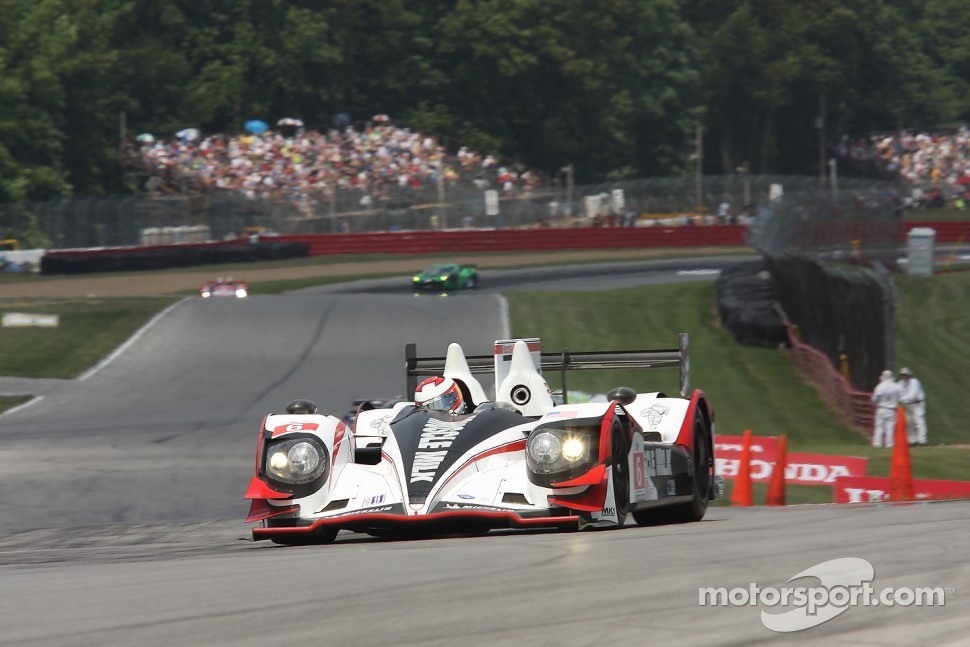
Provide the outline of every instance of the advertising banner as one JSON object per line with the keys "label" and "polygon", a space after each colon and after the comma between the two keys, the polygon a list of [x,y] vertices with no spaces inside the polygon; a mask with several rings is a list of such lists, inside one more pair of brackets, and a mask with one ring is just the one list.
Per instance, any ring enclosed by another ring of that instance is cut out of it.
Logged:
{"label": "advertising banner", "polygon": [[[788,453],[785,475],[788,484],[833,486],[838,478],[850,476],[864,476],[867,471],[868,458],[858,457],[802,453]],[[752,451],[750,462],[752,482],[769,482],[774,468],[775,452],[756,453]],[[732,480],[737,476],[740,463],[741,451],[720,451],[715,450],[715,472],[727,480]]]}
{"label": "advertising banner", "polygon": [[[851,476],[838,478],[834,485],[834,503],[857,503],[889,501],[890,479],[886,477]],[[917,500],[933,500],[970,498],[970,482],[962,481],[919,479],[913,479],[914,493]]]}

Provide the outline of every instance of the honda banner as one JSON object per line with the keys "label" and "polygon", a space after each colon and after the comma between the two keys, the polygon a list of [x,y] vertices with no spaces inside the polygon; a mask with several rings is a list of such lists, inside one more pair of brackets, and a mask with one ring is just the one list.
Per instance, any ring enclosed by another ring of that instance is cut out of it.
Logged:
{"label": "honda banner", "polygon": [[[786,480],[789,484],[810,485],[834,485],[837,478],[851,476],[864,476],[867,471],[868,458],[861,457],[800,453],[788,453],[785,474]],[[775,452],[756,453],[752,452],[750,458],[751,477],[753,482],[769,482],[774,468]],[[715,451],[716,473],[728,480],[736,478],[740,464],[741,451]]]}
{"label": "honda banner", "polygon": [[[857,503],[889,501],[890,479],[886,477],[849,476],[838,478],[834,485],[834,503]],[[930,500],[970,498],[970,482],[962,481],[919,479],[914,479],[913,483],[916,500]]]}

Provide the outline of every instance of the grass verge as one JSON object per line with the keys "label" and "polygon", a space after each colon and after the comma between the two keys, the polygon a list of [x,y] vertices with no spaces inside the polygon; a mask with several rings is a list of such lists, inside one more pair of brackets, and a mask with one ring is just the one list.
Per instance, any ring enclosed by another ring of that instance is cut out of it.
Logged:
{"label": "grass verge", "polygon": [[[718,433],[736,435],[750,428],[756,435],[789,435],[789,451],[869,457],[869,475],[888,477],[890,450],[873,448],[866,437],[843,423],[821,399],[816,389],[795,372],[784,351],[738,346],[728,332],[720,327],[716,318],[714,284],[702,283],[625,289],[601,293],[508,293],[512,332],[519,337],[541,336],[544,350],[557,350],[565,346],[573,350],[675,348],[677,332],[690,332],[692,386],[703,389],[715,405]],[[947,304],[952,295],[970,287],[970,274],[955,274],[919,280],[900,279],[900,330],[927,330],[928,323],[944,316],[938,310],[964,308],[962,302]],[[570,374],[568,388],[599,392],[620,384],[676,394],[679,374],[674,368],[651,371],[622,371]],[[930,397],[928,420],[931,443],[966,444],[970,438],[964,425],[952,423],[970,414],[970,402],[950,397],[947,390],[937,393],[934,378],[925,380]],[[969,354],[952,353],[964,345],[954,340],[934,346],[922,335],[901,334],[896,353],[919,374],[929,374],[938,363],[956,370],[968,369]],[[914,475],[918,478],[965,480],[970,478],[970,448],[949,446],[914,448],[911,453]],[[832,502],[832,488],[823,486],[790,486],[789,503]],[[560,387],[558,375],[546,375],[552,387]],[[953,333],[968,338],[967,333],[954,328]],[[959,380],[949,388],[961,389]]]}
{"label": "grass verge", "polygon": [[0,395],[0,413],[24,403],[32,399],[33,396],[6,396]]}
{"label": "grass verge", "polygon": [[59,326],[55,328],[0,328],[0,375],[18,377],[45,378],[73,378],[94,365],[130,337],[161,310],[176,300],[171,298],[116,298],[104,299],[92,298],[88,299],[73,299],[6,301],[2,305],[4,312],[16,312],[59,315]]}

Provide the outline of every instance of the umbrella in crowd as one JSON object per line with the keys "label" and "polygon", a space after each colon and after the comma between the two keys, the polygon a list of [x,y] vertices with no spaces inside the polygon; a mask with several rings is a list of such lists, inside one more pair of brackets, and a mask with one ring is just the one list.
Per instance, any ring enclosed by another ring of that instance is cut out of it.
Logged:
{"label": "umbrella in crowd", "polygon": [[384,123],[389,121],[390,117],[386,114],[381,113],[373,116],[373,121],[379,123]]}
{"label": "umbrella in crowd", "polygon": [[141,133],[136,137],[136,141],[140,143],[147,144],[151,144],[156,141],[154,136],[150,133]]}
{"label": "umbrella in crowd", "polygon": [[190,142],[197,141],[200,137],[200,133],[199,129],[195,128],[187,128],[177,132],[176,137],[181,141],[186,142]]}
{"label": "umbrella in crowd", "polygon": [[269,129],[269,125],[265,121],[259,120],[249,120],[244,125],[245,130],[250,133],[258,135],[264,133]]}
{"label": "umbrella in crowd", "polygon": [[281,134],[285,137],[291,137],[295,135],[299,129],[304,128],[304,123],[301,119],[286,117],[280,119],[277,123]]}

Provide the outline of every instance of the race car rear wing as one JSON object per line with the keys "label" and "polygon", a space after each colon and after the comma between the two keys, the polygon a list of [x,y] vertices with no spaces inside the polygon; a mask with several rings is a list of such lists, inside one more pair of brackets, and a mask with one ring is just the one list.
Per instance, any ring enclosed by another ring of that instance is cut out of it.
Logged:
{"label": "race car rear wing", "polygon": [[[578,352],[572,352],[566,347],[560,352],[541,352],[539,371],[560,371],[564,397],[566,397],[566,372],[577,370],[644,368],[679,368],[680,374],[679,384],[681,397],[690,397],[689,364],[689,338],[687,333],[678,333],[679,346],[675,349]],[[415,343],[408,343],[405,350],[406,358],[406,392],[413,395],[418,383],[418,378],[443,374],[446,357],[418,357]],[[491,355],[471,355],[465,357],[470,372],[474,374],[493,374],[495,370],[495,357]]]}

